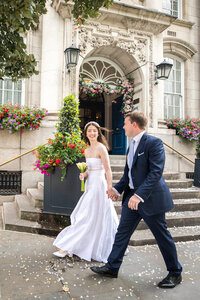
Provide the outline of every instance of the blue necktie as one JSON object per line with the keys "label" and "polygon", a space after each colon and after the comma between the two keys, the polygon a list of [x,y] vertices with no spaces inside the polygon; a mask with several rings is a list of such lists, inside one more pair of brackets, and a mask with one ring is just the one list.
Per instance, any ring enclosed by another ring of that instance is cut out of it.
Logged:
{"label": "blue necktie", "polygon": [[133,139],[132,138],[130,144],[129,148],[128,161],[129,170],[128,174],[129,180],[129,186],[132,190],[134,187],[132,179],[131,170],[131,169],[133,161],[134,155],[134,146],[135,140]]}

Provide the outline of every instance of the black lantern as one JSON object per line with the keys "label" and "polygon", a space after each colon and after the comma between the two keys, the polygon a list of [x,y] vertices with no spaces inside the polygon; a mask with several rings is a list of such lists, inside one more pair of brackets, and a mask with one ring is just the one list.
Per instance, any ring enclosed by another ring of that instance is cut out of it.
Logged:
{"label": "black lantern", "polygon": [[80,49],[75,47],[73,44],[71,47],[65,49],[64,53],[65,53],[66,68],[67,67],[69,71],[71,67],[75,67],[77,65],[78,61],[79,53],[80,53]]}
{"label": "black lantern", "polygon": [[168,79],[169,76],[172,68],[173,64],[169,63],[165,60],[163,62],[156,66],[155,74],[156,78],[156,79],[160,79],[163,80]]}

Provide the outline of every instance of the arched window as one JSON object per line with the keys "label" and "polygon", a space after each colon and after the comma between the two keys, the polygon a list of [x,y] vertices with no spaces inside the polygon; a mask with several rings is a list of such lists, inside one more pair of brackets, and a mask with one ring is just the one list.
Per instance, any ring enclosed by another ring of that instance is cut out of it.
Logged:
{"label": "arched window", "polygon": [[[183,118],[183,84],[184,80],[183,75],[183,66],[184,68],[183,62],[180,61],[176,59],[170,59],[172,61],[173,65],[170,75],[168,79],[164,81],[164,119],[173,118]],[[168,59],[170,58],[166,58],[166,60]]]}
{"label": "arched window", "polygon": [[24,98],[25,94],[24,89],[25,83],[24,85],[24,80],[21,79],[16,82],[13,82],[11,79],[7,78],[2,79],[4,80],[0,80],[0,105],[7,104],[5,103],[10,103],[19,105],[23,105],[24,103]]}
{"label": "arched window", "polygon": [[176,17],[181,18],[182,12],[181,14],[182,4],[182,0],[163,0],[163,11]]}
{"label": "arched window", "polygon": [[100,57],[93,57],[89,58],[86,58],[83,63],[80,69],[80,76],[84,78],[86,80],[88,80],[92,82],[97,82],[107,84],[111,86],[115,86],[117,82],[117,80],[121,79],[125,76],[124,75],[120,68],[119,68],[117,64],[106,58]]}

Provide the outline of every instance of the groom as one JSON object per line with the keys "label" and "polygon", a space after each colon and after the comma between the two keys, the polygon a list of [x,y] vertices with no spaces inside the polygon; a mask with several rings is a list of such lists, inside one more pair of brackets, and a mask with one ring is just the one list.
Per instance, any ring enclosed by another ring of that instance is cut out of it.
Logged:
{"label": "groom", "polygon": [[92,266],[91,270],[96,273],[106,276],[117,278],[119,269],[122,263],[123,257],[129,242],[130,238],[142,218],[154,235],[164,260],[169,274],[157,285],[161,288],[173,288],[182,281],[181,273],[182,268],[178,260],[176,248],[172,237],[167,228],[165,217],[165,213],[174,207],[171,195],[162,175],[165,161],[165,154],[163,144],[161,140],[153,136],[146,134],[144,130],[147,123],[146,117],[140,112],[131,112],[125,115],[124,128],[126,136],[131,137],[130,146],[127,153],[127,159],[123,175],[120,181],[115,185],[113,189],[108,190],[108,196],[115,200],[123,191],[122,210],[120,222],[111,253],[108,258],[108,262],[102,267]]}

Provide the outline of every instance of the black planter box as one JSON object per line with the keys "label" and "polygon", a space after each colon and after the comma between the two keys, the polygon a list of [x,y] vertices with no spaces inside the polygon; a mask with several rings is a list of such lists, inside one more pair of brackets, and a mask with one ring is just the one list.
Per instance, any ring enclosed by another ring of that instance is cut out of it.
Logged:
{"label": "black planter box", "polygon": [[[44,175],[44,206],[43,213],[50,213],[69,216],[71,214],[83,192],[81,192],[81,182],[79,178],[80,171],[76,165],[74,164],[67,167],[66,175],[63,181],[61,181],[61,171],[59,168],[55,168],[55,170],[50,176]],[[80,161],[84,161],[84,157],[83,159]]]}
{"label": "black planter box", "polygon": [[200,187],[200,158],[196,159],[195,158],[195,162],[194,177],[194,186],[199,187]]}

